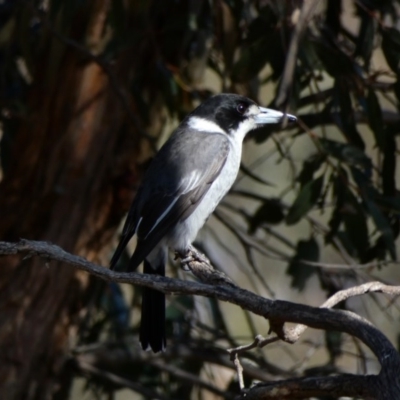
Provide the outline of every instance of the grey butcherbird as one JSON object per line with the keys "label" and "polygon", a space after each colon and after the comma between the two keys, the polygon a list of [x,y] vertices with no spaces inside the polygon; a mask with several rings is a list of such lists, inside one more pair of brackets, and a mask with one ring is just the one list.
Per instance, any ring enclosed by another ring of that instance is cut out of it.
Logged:
{"label": "grey butcherbird", "polygon": [[[261,107],[248,98],[234,94],[219,94],[206,100],[184,119],[155,157],[147,171],[131,207],[125,224],[120,242],[111,261],[112,269],[132,236],[137,234],[137,245],[129,264],[129,271],[134,271],[144,260],[144,273],[164,276],[168,247],[181,254],[188,254],[199,230],[234,183],[240,166],[243,139],[248,132],[264,125],[279,123],[285,115],[281,112]],[[140,340],[143,350],[151,349],[157,352],[165,349],[165,295],[157,290],[143,288]],[[291,122],[296,121],[296,117],[286,114],[286,118]]]}

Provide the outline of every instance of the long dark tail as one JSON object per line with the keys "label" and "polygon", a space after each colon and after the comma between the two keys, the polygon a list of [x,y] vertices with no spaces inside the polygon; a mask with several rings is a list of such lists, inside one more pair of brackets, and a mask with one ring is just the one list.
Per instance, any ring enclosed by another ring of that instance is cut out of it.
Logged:
{"label": "long dark tail", "polygon": [[[145,287],[142,296],[141,318],[140,335],[140,341],[143,349],[147,350],[151,348],[155,353],[164,350],[166,345],[165,324],[165,294],[159,291]],[[144,273],[165,276],[165,267],[163,263],[155,269],[144,259]]]}

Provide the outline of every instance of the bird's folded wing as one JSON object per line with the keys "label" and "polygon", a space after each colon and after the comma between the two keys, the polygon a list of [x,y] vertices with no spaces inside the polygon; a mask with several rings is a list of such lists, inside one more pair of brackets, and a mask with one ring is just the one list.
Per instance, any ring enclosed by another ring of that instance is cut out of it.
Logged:
{"label": "bird's folded wing", "polygon": [[208,134],[205,138],[203,132],[185,130],[181,132],[177,131],[160,151],[152,163],[144,178],[143,185],[139,190],[126,221],[120,243],[111,262],[111,266],[115,264],[127,243],[134,234],[138,234],[138,243],[130,264],[130,270],[135,269],[159,242],[175,225],[179,221],[185,220],[191,215],[207,192],[225,164],[229,149],[229,141],[223,134]]}

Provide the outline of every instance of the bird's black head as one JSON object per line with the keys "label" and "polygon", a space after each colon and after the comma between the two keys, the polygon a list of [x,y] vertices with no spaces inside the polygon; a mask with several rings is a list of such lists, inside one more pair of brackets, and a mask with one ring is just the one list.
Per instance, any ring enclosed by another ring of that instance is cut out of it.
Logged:
{"label": "bird's black head", "polygon": [[223,130],[228,133],[237,128],[241,122],[242,122],[247,118],[246,114],[251,106],[259,108],[258,107],[255,102],[246,97],[235,94],[223,94],[219,94],[211,97],[205,101],[192,112],[190,116],[194,116],[200,118],[216,123]]}
{"label": "bird's black head", "polygon": [[[235,94],[220,94],[209,98],[199,106],[188,116],[187,121],[190,126],[198,130],[211,131],[220,131],[232,136],[236,136],[242,139],[251,130],[268,124],[279,123],[285,114],[258,106],[255,102],[248,98]],[[291,122],[297,119],[289,114],[288,118]]]}

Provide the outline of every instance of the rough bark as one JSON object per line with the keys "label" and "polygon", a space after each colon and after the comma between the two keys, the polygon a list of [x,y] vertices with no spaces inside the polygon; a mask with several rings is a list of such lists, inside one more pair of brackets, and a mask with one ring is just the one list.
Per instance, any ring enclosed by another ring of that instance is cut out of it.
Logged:
{"label": "rough bark", "polygon": [[266,318],[270,321],[271,329],[280,339],[290,343],[294,341],[297,329],[285,329],[284,322],[294,322],[318,329],[324,329],[347,333],[359,339],[372,350],[382,367],[378,375],[364,375],[338,374],[334,376],[306,377],[259,384],[243,392],[237,399],[304,399],[313,396],[346,396],[366,399],[389,400],[397,400],[400,395],[400,358],[397,351],[383,333],[366,320],[353,312],[327,309],[338,302],[350,297],[370,292],[381,292],[397,296],[400,292],[400,287],[387,285],[377,282],[361,285],[338,292],[325,302],[322,308],[315,308],[285,301],[267,299],[233,285],[229,282],[215,281],[215,275],[204,272],[202,276],[206,284],[137,273],[119,273],[91,263],[83,258],[67,253],[57,246],[42,242],[24,241],[17,243],[8,243],[0,242],[0,255],[15,254],[26,254],[64,263],[68,265],[54,269],[60,270],[73,267],[91,274],[106,281],[123,282],[157,289],[165,293],[194,294],[215,298],[235,304],[246,310]]}
{"label": "rough bark", "polygon": [[[132,193],[122,193],[117,190],[121,179],[130,179],[132,189],[138,176],[133,173],[127,177],[121,178],[119,167],[138,144],[137,133],[126,120],[126,114],[119,100],[115,86],[124,84],[127,59],[118,60],[114,66],[119,82],[112,83],[101,66],[55,36],[49,28],[41,54],[41,62],[36,65],[33,87],[29,94],[27,118],[21,123],[14,142],[9,166],[0,187],[0,239],[13,240],[23,237],[51,240],[69,250],[93,259],[107,242],[126,207],[126,197],[131,197]],[[78,313],[84,306],[84,293],[88,283],[88,276],[69,269],[43,269],[36,260],[23,260],[13,257],[0,259],[0,398],[9,400],[51,398],[59,385],[57,377],[63,365],[65,351],[74,329]],[[94,52],[103,45],[105,17],[110,1],[97,0],[74,20],[74,29],[66,34],[89,44],[89,48]],[[130,164],[134,169],[134,158]]]}

